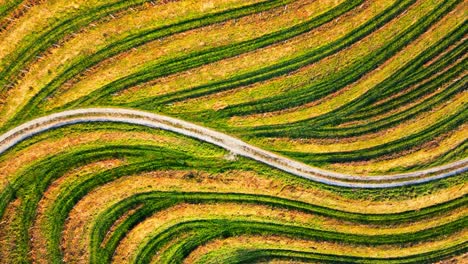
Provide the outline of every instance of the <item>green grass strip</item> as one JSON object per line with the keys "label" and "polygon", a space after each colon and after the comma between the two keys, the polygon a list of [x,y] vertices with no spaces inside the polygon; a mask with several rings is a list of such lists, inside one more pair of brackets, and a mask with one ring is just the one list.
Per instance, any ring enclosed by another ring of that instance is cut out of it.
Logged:
{"label": "green grass strip", "polygon": [[256,82],[263,81],[292,72],[338,52],[355,43],[367,36],[380,27],[384,26],[388,22],[404,11],[416,1],[407,0],[405,1],[400,1],[379,13],[375,18],[358,27],[342,38],[326,45],[314,49],[294,58],[287,60],[250,72],[243,74],[221,81],[210,83],[189,89],[175,92],[152,98],[142,100],[128,104],[128,106],[138,106],[147,109],[153,109],[173,102],[207,95],[252,84]]}
{"label": "green grass strip", "polygon": [[354,263],[381,263],[383,264],[406,263],[425,264],[434,263],[448,257],[462,254],[466,252],[468,246],[468,242],[460,244],[443,249],[429,252],[401,257],[381,258],[345,256],[301,251],[276,248],[260,249],[249,248],[245,249],[221,250],[211,252],[200,258],[197,264],[215,264],[219,263],[228,264],[240,264],[257,263],[258,261],[279,260],[293,261],[309,263],[341,263],[345,264]]}
{"label": "green grass strip", "polygon": [[[462,197],[440,205],[435,205],[418,210],[402,212],[395,214],[363,214],[346,212],[288,199],[264,195],[259,195],[235,193],[169,192],[153,191],[155,192],[140,193],[120,201],[102,213],[97,218],[97,222],[93,225],[91,237],[91,255],[92,263],[98,263],[98,260],[110,260],[118,244],[125,234],[141,221],[157,212],[180,203],[190,203],[194,204],[207,203],[245,203],[247,207],[250,204],[270,206],[277,208],[283,208],[313,214],[340,219],[347,221],[354,221],[362,223],[372,223],[378,225],[386,225],[409,221],[415,221],[436,216],[444,212],[448,212],[466,204],[468,197]],[[103,241],[107,234],[109,229],[120,216],[139,205],[143,207],[134,213],[118,225],[110,237],[108,242],[102,247]],[[50,216],[53,219],[58,216]]]}
{"label": "green grass strip", "polygon": [[303,161],[312,163],[317,162],[328,162],[332,163],[339,162],[347,162],[361,160],[361,161],[368,160],[393,153],[395,153],[415,147],[435,138],[437,136],[449,132],[465,123],[468,117],[468,106],[464,106],[456,113],[447,117],[425,129],[417,133],[383,144],[377,146],[354,151],[321,153],[305,153],[286,151],[279,151],[283,154]]}
{"label": "green grass strip", "polygon": [[[442,1],[427,15],[419,19],[419,21],[397,35],[390,41],[380,48],[366,56],[355,61],[349,66],[333,74],[331,74],[325,79],[299,89],[293,89],[284,93],[266,98],[227,107],[221,111],[227,116],[238,115],[245,115],[275,111],[296,107],[300,106],[312,101],[317,100],[331,93],[339,90],[363,77],[367,73],[375,69],[412,42],[416,38],[425,32],[458,5],[461,1],[456,0],[452,1]],[[461,39],[465,35],[461,32],[466,32],[468,26],[465,25],[461,30],[459,26],[455,31],[454,41]],[[425,51],[424,55],[431,54],[430,49]],[[404,69],[408,72],[410,70]],[[306,122],[307,120],[301,121]]]}
{"label": "green grass strip", "polygon": [[311,228],[294,225],[263,221],[257,221],[242,219],[227,219],[218,218],[206,220],[194,220],[177,223],[157,232],[146,244],[142,245],[136,255],[135,263],[149,263],[154,254],[160,250],[169,242],[181,234],[192,232],[198,232],[198,244],[192,243],[193,248],[186,248],[182,251],[174,251],[180,255],[174,255],[166,256],[167,260],[179,259],[180,260],[186,257],[188,253],[198,246],[206,243],[210,240],[217,238],[223,238],[244,235],[275,235],[286,236],[303,239],[328,241],[364,245],[386,245],[412,243],[432,239],[459,231],[467,227],[466,218],[454,221],[444,225],[412,233],[408,233],[392,235],[362,235],[348,234],[331,231],[318,230]]}
{"label": "green grass strip", "polygon": [[42,104],[45,99],[49,96],[68,80],[77,76],[85,70],[97,64],[105,59],[116,55],[120,53],[148,42],[182,32],[212,24],[234,19],[275,8],[292,2],[295,0],[276,0],[261,2],[245,6],[205,15],[190,19],[166,26],[158,27],[142,31],[131,35],[112,43],[101,49],[94,54],[85,58],[80,58],[72,63],[57,77],[50,82],[38,93],[32,98],[25,108],[22,109],[13,120],[21,120],[32,114]]}
{"label": "green grass strip", "polygon": [[131,0],[129,1],[118,1],[114,3],[106,4],[101,5],[85,12],[86,13],[80,15],[74,14],[70,17],[66,17],[63,21],[58,21],[49,26],[42,34],[35,36],[37,35],[26,36],[25,40],[22,45],[18,46],[14,53],[10,54],[2,60],[1,65],[3,69],[0,73],[0,83],[1,91],[4,91],[8,89],[8,84],[14,82],[19,74],[20,70],[24,68],[29,63],[34,60],[36,56],[43,52],[53,44],[58,41],[66,35],[78,30],[91,22],[99,19],[112,13],[146,2],[146,0]]}

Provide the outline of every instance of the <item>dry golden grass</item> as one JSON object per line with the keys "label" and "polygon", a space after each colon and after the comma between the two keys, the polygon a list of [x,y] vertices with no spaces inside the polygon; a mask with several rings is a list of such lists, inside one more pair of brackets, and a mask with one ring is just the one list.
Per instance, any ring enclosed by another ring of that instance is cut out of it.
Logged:
{"label": "dry golden grass", "polygon": [[[405,111],[414,106],[418,105],[422,103],[426,100],[439,94],[445,90],[449,85],[453,84],[461,79],[461,75],[460,77],[453,79],[448,82],[443,84],[433,92],[427,94],[419,97],[414,100],[413,101],[396,108],[390,110],[377,116],[371,117],[365,120],[360,120],[345,122],[337,126],[341,128],[354,126],[357,125],[365,124],[371,121],[376,121],[381,120],[387,117],[397,113],[401,113]],[[414,86],[406,90],[399,93],[400,95],[411,90]],[[388,97],[394,97],[395,95]]]}
{"label": "dry golden grass", "polygon": [[350,246],[343,243],[334,243],[322,241],[309,241],[284,237],[272,236],[242,236],[215,240],[198,248],[190,254],[184,263],[193,263],[202,256],[207,253],[219,250],[228,249],[232,250],[246,248],[278,248],[310,252],[338,255],[355,256],[383,257],[405,256],[427,252],[430,250],[434,250],[446,248],[448,244],[455,244],[463,242],[463,236],[468,235],[467,230],[462,232],[446,237],[441,240],[419,243],[414,245],[410,245],[402,247],[398,246]]}
{"label": "dry golden grass", "polygon": [[17,238],[11,235],[12,225],[11,225],[17,214],[22,201],[20,199],[16,199],[7,205],[3,216],[0,220],[0,259],[6,260],[11,259],[11,255],[17,243]]}
{"label": "dry golden grass", "polygon": [[[245,249],[288,249],[316,253],[368,257],[393,257],[427,253],[466,243],[468,229],[457,226],[455,231],[442,225],[463,220],[468,214],[468,207],[446,208],[444,204],[468,195],[468,185],[461,177],[422,186],[382,190],[343,189],[311,183],[195,139],[156,129],[135,129],[133,125],[105,125],[80,124],[35,135],[0,156],[0,205],[3,213],[0,218],[0,263],[17,263],[26,258],[33,263],[63,262],[72,263],[88,263],[92,249],[91,237],[95,225],[102,222],[101,214],[127,198],[153,191],[187,193],[238,193],[282,198],[342,211],[366,214],[395,214],[410,211],[423,214],[428,207],[440,205],[441,212],[421,220],[391,224],[389,219],[367,224],[272,205],[234,202],[184,202],[155,212],[127,230],[112,257],[114,263],[135,262],[139,250],[159,232],[185,221],[223,219],[270,222],[286,225],[298,225],[342,234],[373,235],[409,234],[400,245],[386,240],[384,245],[364,245],[361,240],[353,242],[326,242],[317,237],[310,241],[294,236],[294,232],[284,236],[241,234],[234,237],[216,239],[199,245],[183,262],[192,264],[211,252],[221,253]],[[157,62],[181,55],[256,38],[303,22],[328,11],[346,0],[302,0],[272,10],[180,33],[150,42],[104,60],[68,81],[30,112],[34,115],[61,107],[114,81],[143,70]],[[128,9],[85,26],[48,49],[40,58],[23,68],[16,84],[0,95],[0,126],[28,107],[29,101],[77,60],[85,59],[109,44],[146,29],[167,25],[207,14],[260,2],[266,0],[163,0]],[[109,105],[126,104],[226,79],[294,58],[340,39],[398,1],[368,1],[340,17],[300,36],[240,55],[146,82],[117,93],[109,98]],[[162,106],[163,113],[192,117],[199,111],[220,110],[226,107],[279,95],[324,80],[334,72],[344,69],[387,44],[397,35],[423,19],[441,3],[435,0],[417,0],[407,10],[373,33],[349,47],[289,74],[231,90]],[[224,118],[223,112],[208,123],[229,133],[232,128],[242,136],[255,126],[285,124],[320,116],[355,101],[447,36],[451,31],[464,23],[468,0],[464,0],[451,12],[377,68],[367,73],[359,80],[321,99],[296,107],[268,113]],[[468,91],[462,91],[432,109],[383,130],[352,137],[330,139],[252,138],[245,140],[264,149],[308,153],[354,152],[381,146],[428,129],[439,121],[459,113],[468,102]],[[438,159],[466,142],[468,124],[462,124],[423,143],[369,160],[319,165],[327,170],[364,175],[410,170],[439,163]],[[0,71],[13,53],[61,19],[82,14],[105,2],[95,0],[55,0],[35,4],[0,32]],[[452,79],[426,95],[376,117],[340,124],[339,129],[380,120],[405,111],[444,91],[461,77]],[[50,158],[95,149],[97,156],[86,165],[54,164]],[[113,214],[117,220],[111,225],[100,246],[105,247],[122,223],[151,201],[147,200],[120,215]],[[175,236],[154,255],[152,263],[163,262],[161,252],[199,231],[195,230]],[[450,234],[426,238],[412,233],[440,226]],[[468,56],[462,54],[456,62],[421,82],[426,82],[445,74]],[[376,107],[418,87],[414,85],[395,95],[380,99],[372,105]],[[466,41],[466,36],[424,65],[428,67],[444,54]],[[109,146],[129,147],[129,152],[115,153],[106,148],[103,156],[97,151]],[[152,163],[141,172],[133,166],[150,159]],[[59,207],[70,211],[60,219],[54,219]],[[117,172],[98,179],[96,174],[118,168]],[[466,254],[446,261],[465,263]],[[56,175],[59,166],[72,166],[62,175]],[[87,194],[73,192],[84,186],[90,187]],[[157,169],[154,164],[165,164],[163,158],[173,160]],[[48,161],[51,169],[35,166]],[[299,263],[272,259],[270,263]],[[153,146],[155,151],[143,150],[139,146]],[[57,245],[59,253],[48,250]]]}
{"label": "dry golden grass", "polygon": [[[52,183],[44,194],[38,205],[35,218],[32,227],[29,231],[29,234],[31,238],[31,252],[30,254],[35,263],[48,263],[47,252],[47,243],[46,235],[51,231],[47,228],[46,224],[49,219],[45,215],[63,190],[62,188],[71,182],[80,181],[84,180],[84,179],[88,173],[95,173],[116,167],[124,164],[123,160],[114,159],[110,160],[104,160],[85,165],[68,172],[59,179]],[[71,238],[65,242],[72,242],[75,240]]]}
{"label": "dry golden grass", "polygon": [[449,152],[461,144],[466,140],[466,136],[468,132],[468,126],[463,124],[460,128],[433,140],[421,148],[419,147],[413,151],[411,150],[406,153],[400,153],[397,155],[393,155],[383,160],[362,161],[358,162],[352,162],[337,164],[333,164],[329,165],[329,169],[344,172],[363,174],[371,172],[387,171],[393,168],[411,167],[412,166],[426,163],[435,160],[442,155]]}
{"label": "dry golden grass", "polygon": [[[251,143],[258,145],[264,148],[286,151],[322,153],[346,151],[354,151],[377,146],[400,139],[408,135],[415,134],[428,128],[445,117],[455,114],[465,104],[468,99],[468,92],[462,92],[453,98],[453,100],[445,103],[428,112],[424,112],[406,121],[400,123],[395,126],[376,132],[354,137],[337,140],[302,139],[274,138],[266,138],[252,139]],[[462,133],[467,131],[463,129],[457,138],[463,139]]]}
{"label": "dry golden grass", "polygon": [[[94,72],[70,87],[55,96],[47,107],[51,108],[56,107],[79,98],[104,85],[138,71],[154,61],[161,61],[184,54],[213,47],[217,47],[258,37],[299,23],[308,19],[311,14],[318,15],[339,3],[321,0],[319,1],[301,1],[290,4],[286,11],[282,7],[231,21],[185,32],[168,37],[162,40],[156,40],[127,53],[125,57],[99,68]],[[123,97],[118,101],[131,101],[138,98],[179,90],[179,86],[166,86],[161,89],[147,89],[136,87],[122,93]]]}
{"label": "dry golden grass", "polygon": [[[288,123],[312,118],[331,111],[350,102],[355,100],[386,78],[390,77],[394,73],[426,49],[444,38],[449,31],[464,22],[464,10],[463,6],[458,6],[455,12],[442,18],[430,29],[418,38],[410,45],[406,47],[380,67],[365,76],[358,81],[343,89],[339,92],[326,97],[319,101],[311,103],[298,107],[266,114],[257,114],[239,117],[234,117],[229,120],[229,124],[233,126],[256,126]],[[418,8],[409,9],[407,13],[395,21],[393,30],[401,30],[410,25],[409,21],[416,22],[416,17],[424,17],[430,10],[434,8],[434,5],[427,2]],[[384,36],[390,38],[395,35],[391,33],[392,27],[389,22],[381,31],[377,31],[372,35],[380,35],[381,45],[388,41]],[[361,50],[365,45],[365,40],[354,47]],[[372,46],[380,46],[370,38],[368,44]],[[352,50],[352,46],[349,50],[348,51]],[[354,58],[358,57],[353,55]]]}
{"label": "dry golden grass", "polygon": [[[350,11],[341,19],[337,19],[324,25],[283,43],[276,44],[235,58],[229,59],[203,66],[185,73],[180,73],[158,80],[157,84],[148,89],[157,90],[163,85],[177,89],[187,89],[213,81],[219,81],[234,75],[239,74],[270,65],[279,61],[294,57],[306,50],[315,49],[342,37],[358,26],[373,18],[379,11],[392,4],[390,2],[382,1],[369,3],[354,11]],[[302,70],[297,74],[276,78],[266,82],[258,83],[248,87],[243,87],[235,90],[197,99],[176,103],[168,110],[175,113],[208,109],[218,109],[223,108],[232,103],[240,103],[269,95],[278,94],[290,88],[289,83],[299,83],[304,82],[314,76],[319,76],[322,71],[319,67],[312,65]],[[228,96],[227,100],[223,99]]]}
{"label": "dry golden grass", "polygon": [[24,39],[27,36],[35,32],[41,32],[49,26],[52,20],[62,18],[73,13],[77,14],[96,6],[102,5],[102,2],[97,0],[75,0],[71,1],[58,0],[54,1],[46,1],[29,9],[27,13],[16,21],[7,31],[0,32],[0,60],[4,60],[5,56],[13,52]]}
{"label": "dry golden grass", "polygon": [[[211,1],[213,6],[206,6],[206,2],[202,2],[194,0],[185,0],[183,1],[173,1],[162,3],[155,5],[146,5],[146,8],[124,13],[123,15],[107,21],[91,23],[89,27],[66,40],[57,47],[50,48],[47,53],[42,55],[42,59],[32,64],[29,70],[16,86],[9,90],[7,94],[7,100],[4,105],[0,105],[0,124],[6,121],[7,117],[11,117],[20,107],[25,107],[29,99],[36,94],[47,84],[57,76],[75,57],[79,57],[83,58],[92,54],[101,48],[116,40],[129,35],[137,31],[158,26],[166,25],[199,15],[203,12],[208,13],[244,5],[261,1],[262,0],[250,0],[246,1],[232,0],[221,0]],[[40,23],[29,17],[25,17],[27,23]],[[40,9],[37,16],[44,16],[44,13],[53,12]],[[3,46],[14,47],[14,45],[1,45],[0,41],[0,48]],[[66,9],[69,6],[64,5]]]}
{"label": "dry golden grass", "polygon": [[[197,178],[189,181],[185,176],[188,172],[178,171],[156,171],[138,176],[125,177],[100,187],[90,193],[77,204],[70,214],[64,233],[66,258],[71,261],[84,261],[88,255],[82,253],[88,251],[90,228],[99,214],[114,203],[138,193],[157,190],[167,191],[174,190],[194,191],[237,192],[241,190],[246,193],[261,193],[308,201],[312,199],[317,200],[325,196],[313,194],[314,190],[304,189],[302,193],[298,188],[290,189],[284,188],[265,179],[260,182],[258,176],[251,173],[237,172],[229,172],[228,174],[212,175],[203,172],[197,173]],[[466,209],[461,209],[442,216],[416,223],[396,225],[389,227],[375,227],[367,225],[352,224],[345,222],[283,209],[273,209],[269,207],[253,205],[246,206],[239,204],[188,205],[184,204],[169,209],[165,212],[158,213],[159,217],[140,228],[140,232],[148,232],[165,223],[182,219],[183,217],[200,216],[208,217],[212,214],[228,214],[232,216],[254,216],[263,218],[280,219],[284,222],[293,222],[302,223],[319,228],[341,232],[369,234],[386,234],[420,230],[452,221],[467,213]],[[348,210],[356,201],[347,200],[344,205]],[[369,208],[380,203],[370,203],[363,206]],[[139,233],[137,239],[144,239],[145,235]],[[122,245],[122,250],[128,249],[131,245]],[[128,237],[128,243],[133,243],[135,239]],[[133,246],[138,246],[141,240],[137,240]]]}
{"label": "dry golden grass", "polygon": [[[221,204],[181,204],[156,214],[142,224],[135,232],[134,236],[130,235],[126,244],[121,246],[122,254],[115,257],[119,260],[126,261],[133,251],[141,244],[143,239],[147,238],[152,231],[162,226],[184,220],[218,217],[253,217],[259,219],[268,219],[285,223],[300,223],[315,228],[346,233],[375,235],[380,234],[394,234],[408,232],[414,232],[454,221],[467,213],[468,209],[463,208],[453,211],[448,214],[419,222],[389,226],[378,226],[351,223],[296,211],[283,209],[275,209],[269,206],[236,204],[237,203],[223,203]],[[154,172],[150,174],[154,177],[136,176],[128,177],[102,186],[88,195],[77,204],[71,213],[64,232],[64,239],[67,259],[72,262],[81,261],[86,261],[87,255],[82,253],[88,251],[90,227],[97,221],[96,217],[114,203],[138,193],[157,190],[170,190],[181,185],[181,182],[174,183],[162,181],[160,177],[181,179],[184,183],[192,185],[193,192],[205,186],[204,182],[199,183],[184,179],[185,172],[174,172]],[[258,188],[242,189],[248,193],[257,193]],[[231,182],[231,190],[238,190],[236,182]],[[210,176],[215,181],[217,177]],[[242,173],[236,176],[242,177]]]}
{"label": "dry golden grass", "polygon": [[129,132],[123,133],[115,131],[108,131],[106,132],[99,131],[95,132],[72,133],[62,138],[52,138],[38,142],[16,153],[7,154],[0,162],[0,189],[5,188],[6,184],[14,179],[20,171],[27,167],[35,161],[42,159],[51,155],[58,155],[70,149],[75,146],[94,145],[99,145],[113,142],[116,143],[132,143],[143,142],[146,144],[152,144],[164,146],[178,146],[191,145],[189,139],[178,138],[158,133],[134,132]]}
{"label": "dry golden grass", "polygon": [[[340,68],[353,62],[357,56],[358,57],[365,53],[365,49],[361,50],[358,54],[359,46],[352,51],[347,49],[313,64],[304,67],[298,71],[263,82],[256,83],[248,86],[199,98],[190,99],[180,102],[176,102],[169,110],[174,113],[188,111],[188,112],[212,109],[215,110],[222,109],[228,106],[247,102],[265,98],[271,96],[276,95],[299,86],[304,85],[312,79],[318,79]],[[316,48],[325,45],[342,37],[357,27],[372,19],[380,11],[390,6],[393,2],[389,1],[376,1],[374,2],[367,2],[358,9],[349,12],[340,19],[337,19],[303,35],[306,40],[310,42],[312,47]]]}

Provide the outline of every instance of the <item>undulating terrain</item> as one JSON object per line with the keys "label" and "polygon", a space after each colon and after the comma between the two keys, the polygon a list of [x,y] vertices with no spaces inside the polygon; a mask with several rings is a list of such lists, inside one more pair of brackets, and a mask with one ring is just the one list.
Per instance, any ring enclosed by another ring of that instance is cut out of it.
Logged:
{"label": "undulating terrain", "polygon": [[468,263],[468,0],[43,0],[0,0],[0,263],[339,263]]}

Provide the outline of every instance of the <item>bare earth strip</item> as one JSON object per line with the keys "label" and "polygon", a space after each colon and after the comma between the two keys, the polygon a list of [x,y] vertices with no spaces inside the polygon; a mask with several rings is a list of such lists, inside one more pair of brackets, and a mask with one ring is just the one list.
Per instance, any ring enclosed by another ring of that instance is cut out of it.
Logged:
{"label": "bare earth strip", "polygon": [[91,122],[116,122],[140,125],[153,128],[165,130],[177,133],[216,145],[225,149],[235,154],[249,158],[286,172],[314,181],[337,186],[356,188],[387,188],[422,183],[455,175],[468,171],[468,158],[451,163],[446,165],[409,173],[372,176],[353,175],[334,172],[312,167],[303,163],[263,150],[233,137],[207,128],[174,118],[142,111],[118,108],[87,108],[60,112],[29,121],[11,130],[0,136],[0,154],[22,141],[36,134],[55,128],[73,124]]}

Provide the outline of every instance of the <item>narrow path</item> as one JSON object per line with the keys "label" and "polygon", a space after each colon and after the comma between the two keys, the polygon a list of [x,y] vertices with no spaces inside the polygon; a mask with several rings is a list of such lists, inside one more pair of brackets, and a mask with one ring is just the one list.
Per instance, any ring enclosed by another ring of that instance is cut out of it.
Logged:
{"label": "narrow path", "polygon": [[249,158],[289,173],[321,183],[338,186],[356,188],[387,188],[421,183],[452,176],[468,171],[468,158],[446,165],[414,172],[399,174],[371,176],[363,176],[338,173],[312,167],[308,165],[273,153],[256,147],[231,136],[194,124],[174,118],[142,111],[118,108],[87,108],[60,112],[32,120],[11,130],[0,136],[0,155],[13,146],[29,137],[42,132],[59,127],[78,123],[97,122],[116,122],[140,125],[174,132],[219,146],[235,154]]}

